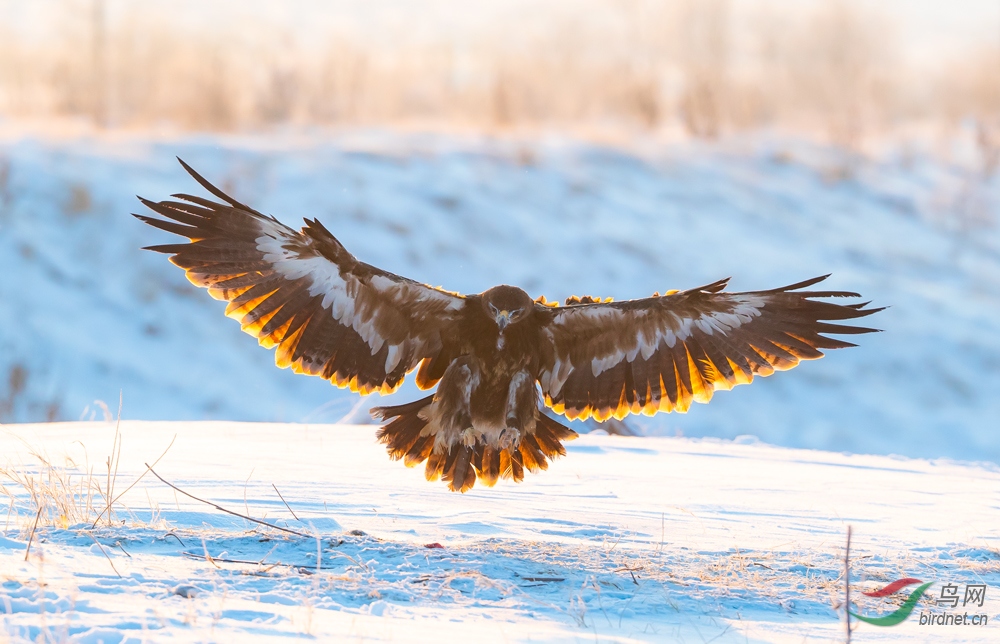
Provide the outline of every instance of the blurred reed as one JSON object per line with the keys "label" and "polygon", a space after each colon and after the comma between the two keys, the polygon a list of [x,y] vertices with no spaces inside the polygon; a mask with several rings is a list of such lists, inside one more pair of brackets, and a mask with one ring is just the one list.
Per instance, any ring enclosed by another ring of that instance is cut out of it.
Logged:
{"label": "blurred reed", "polygon": [[888,19],[844,0],[817,2],[813,11],[791,15],[778,5],[762,4],[751,20],[736,20],[729,0],[608,0],[613,20],[601,26],[580,21],[554,21],[514,38],[503,30],[460,47],[448,41],[416,43],[409,39],[371,41],[352,33],[330,33],[321,47],[302,45],[292,33],[242,21],[195,31],[171,22],[170,17],[141,11],[136,5],[110,20],[102,0],[66,0],[58,40],[35,41],[18,32],[15,24],[0,25],[0,115],[15,118],[83,118],[101,127],[173,127],[198,130],[235,131],[278,125],[349,125],[426,124],[487,130],[527,127],[617,127],[643,131],[674,128],[706,139],[758,127],[817,131],[837,143],[852,145],[869,136],[921,122],[950,127],[974,118],[986,142],[1000,141],[1000,45],[974,52],[934,72],[911,67],[899,54]]}

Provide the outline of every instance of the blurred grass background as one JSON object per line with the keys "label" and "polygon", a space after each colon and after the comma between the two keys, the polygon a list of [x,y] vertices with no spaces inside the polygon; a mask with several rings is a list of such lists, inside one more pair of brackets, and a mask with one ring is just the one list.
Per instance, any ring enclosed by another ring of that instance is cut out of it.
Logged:
{"label": "blurred grass background", "polygon": [[711,138],[763,127],[815,136],[840,145],[862,147],[873,138],[913,134],[942,138],[971,120],[994,166],[1000,146],[1000,1],[869,0],[565,0],[462,3],[448,0],[418,2],[293,0],[285,3],[213,1],[40,0],[31,3],[1,0],[0,15],[0,115],[6,119],[87,124],[99,127],[238,132],[277,126],[388,126],[496,131],[555,128],[589,136],[663,134]]}
{"label": "blurred grass background", "polygon": [[[695,416],[665,419],[656,430],[731,437],[752,426],[775,444],[889,452],[904,430],[916,437],[910,454],[999,459],[985,420],[997,416],[992,397],[1000,350],[990,326],[999,316],[1000,126],[1000,0],[477,0],[291,0],[280,3],[263,0],[0,0],[0,272],[16,276],[0,284],[0,422],[102,417],[123,387],[128,417],[337,421],[357,402],[324,384],[273,369],[270,354],[248,350],[247,338],[219,317],[218,303],[197,292],[166,261],[139,251],[151,232],[125,214],[136,209],[134,193],[157,197],[188,186],[172,157],[179,154],[236,196],[287,217],[311,212],[336,223],[338,236],[368,262],[446,287],[476,291],[502,280],[553,293],[591,292],[628,298],[739,274],[741,289],[788,282],[833,270],[846,287],[893,306],[878,324],[892,331],[820,368],[870,378],[865,395],[831,396],[822,372],[756,385],[760,396],[723,398]],[[829,405],[858,396],[843,414],[804,405],[797,420],[773,424],[795,385],[826,389]],[[568,240],[605,260],[585,270],[562,262],[551,241]],[[460,255],[469,236],[479,240],[475,253]],[[520,251],[520,261],[495,260]],[[705,252],[719,242],[728,252]]]}

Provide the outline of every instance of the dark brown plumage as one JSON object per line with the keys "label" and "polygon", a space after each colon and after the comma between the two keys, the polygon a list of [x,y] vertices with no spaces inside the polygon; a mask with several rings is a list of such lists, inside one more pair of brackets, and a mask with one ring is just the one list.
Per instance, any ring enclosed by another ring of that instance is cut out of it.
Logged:
{"label": "dark brown plumage", "polygon": [[504,285],[468,297],[427,286],[360,262],[318,221],[310,219],[299,233],[224,194],[182,162],[183,167],[220,202],[180,193],[172,201],[141,202],[165,219],[136,215],[143,222],[189,239],[190,243],[153,246],[148,249],[170,254],[172,262],[184,269],[190,281],[229,303],[225,311],[264,347],[275,348],[277,366],[320,377],[363,394],[394,392],[408,372],[418,368],[415,383],[424,390],[437,386],[435,394],[411,403],[373,409],[373,415],[387,422],[377,434],[392,458],[413,466],[423,462],[428,480],[443,479],[450,489],[465,492],[479,479],[491,486],[500,478],[520,481],[525,473],[547,469],[550,459],[566,454],[562,443],[577,434],[541,411],[544,405],[569,418],[621,418],[631,413],[685,412],[693,401],[708,402],[715,390],[729,388],[824,355],[820,350],[855,346],[825,334],[860,334],[875,330],[844,323],[880,311],[864,303],[844,305],[821,301],[826,298],[859,297],[854,292],[806,290],[824,280],[826,275],[769,291],[725,293],[726,279],[694,289],[623,302],[572,296],[563,307],[530,298],[522,289]]}

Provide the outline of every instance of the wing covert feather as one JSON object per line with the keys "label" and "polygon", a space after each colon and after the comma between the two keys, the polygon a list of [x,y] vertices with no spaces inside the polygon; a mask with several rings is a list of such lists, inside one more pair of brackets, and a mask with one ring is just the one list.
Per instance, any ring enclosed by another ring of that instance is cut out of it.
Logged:
{"label": "wing covert feather", "polygon": [[135,214],[142,221],[167,232],[187,237],[191,242],[148,247],[171,255],[171,262],[184,269],[189,281],[208,290],[212,297],[229,302],[225,314],[239,321],[242,329],[268,348],[276,348],[276,365],[304,374],[315,375],[364,394],[376,391],[387,394],[400,386],[404,376],[422,361],[437,357],[465,302],[465,297],[428,286],[360,262],[317,220],[308,220],[300,232],[229,197],[182,162],[183,167],[207,190],[225,204],[182,193],[162,202],[140,201],[163,219]]}
{"label": "wing covert feather", "polygon": [[547,406],[569,418],[622,418],[631,413],[687,412],[692,402],[709,402],[715,390],[726,390],[759,377],[795,367],[800,361],[821,358],[824,350],[855,345],[821,334],[859,334],[876,330],[840,323],[869,315],[883,309],[865,307],[868,303],[843,305],[826,302],[821,298],[859,297],[854,292],[801,290],[827,279],[823,276],[769,291],[725,293],[726,279],[702,287],[649,298],[619,302],[602,302],[595,298],[571,299],[564,307],[537,306],[551,320],[543,326],[543,368],[539,379]]}

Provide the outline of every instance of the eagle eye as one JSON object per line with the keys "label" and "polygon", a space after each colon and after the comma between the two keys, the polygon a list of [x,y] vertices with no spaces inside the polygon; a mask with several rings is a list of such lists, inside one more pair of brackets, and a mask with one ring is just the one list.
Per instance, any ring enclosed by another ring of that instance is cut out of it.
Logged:
{"label": "eagle eye", "polygon": [[499,311],[495,305],[491,302],[490,301],[489,306],[489,307],[491,311],[494,315],[498,315]]}

